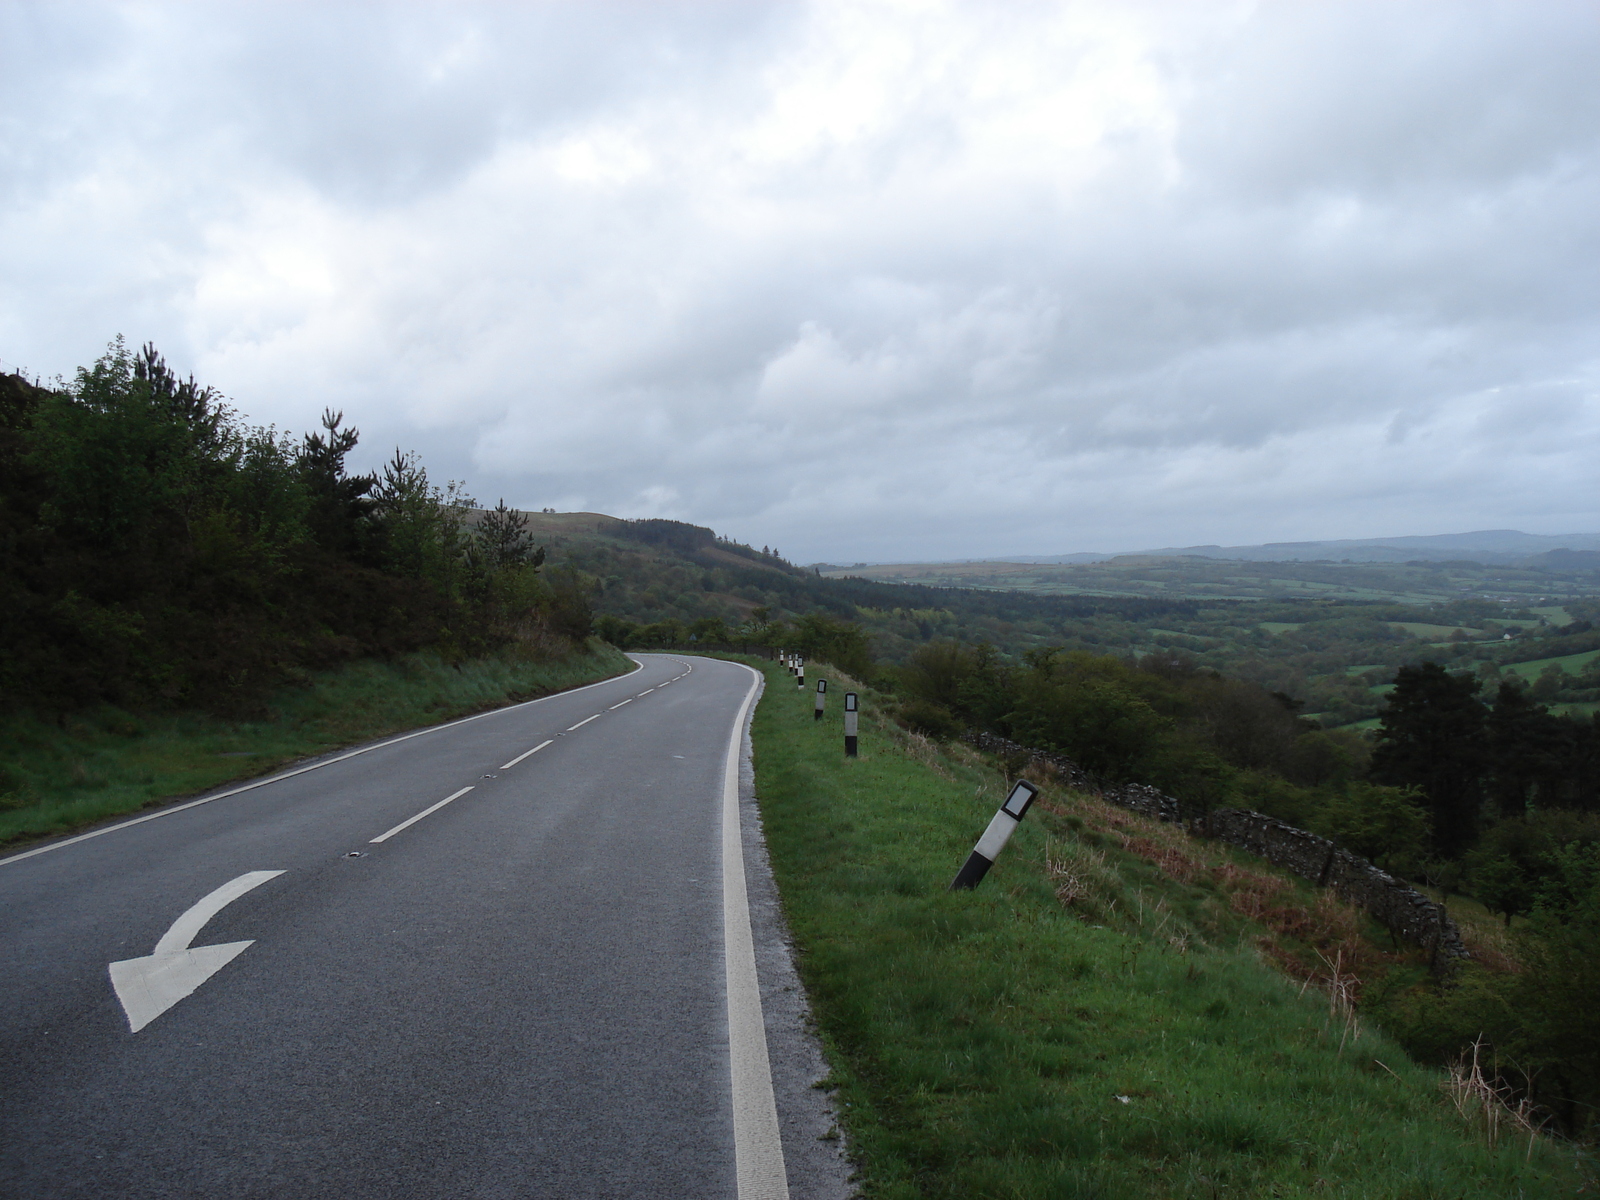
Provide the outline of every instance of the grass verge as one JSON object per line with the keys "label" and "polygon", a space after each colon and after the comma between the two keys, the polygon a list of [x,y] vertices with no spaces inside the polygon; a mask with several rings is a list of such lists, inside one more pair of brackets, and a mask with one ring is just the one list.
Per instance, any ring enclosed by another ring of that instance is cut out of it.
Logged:
{"label": "grass verge", "polygon": [[632,665],[620,651],[595,640],[565,658],[531,657],[512,650],[455,664],[429,652],[389,661],[368,660],[315,676],[308,685],[283,689],[258,720],[231,720],[199,713],[138,714],[107,706],[74,715],[58,725],[17,714],[0,723],[0,845],[13,846],[38,837],[67,833],[106,819],[272,771],[288,762],[620,674]]}
{"label": "grass verge", "polygon": [[812,699],[777,665],[761,662],[771,683],[753,723],[756,781],[770,852],[867,1196],[877,1197],[1359,1197],[1365,1199],[1572,1195],[1581,1184],[1569,1156],[1543,1140],[1487,1146],[1451,1108],[1439,1073],[1421,1068],[1314,979],[1292,979],[1274,968],[1273,888],[1228,886],[1232,863],[1177,863],[1140,831],[1098,832],[1091,800],[1054,792],[1036,808],[978,890],[954,895],[944,890],[1003,796],[1005,780],[962,747],[941,750],[888,724],[864,688],[861,758],[844,760],[833,671],[828,720],[813,722]]}

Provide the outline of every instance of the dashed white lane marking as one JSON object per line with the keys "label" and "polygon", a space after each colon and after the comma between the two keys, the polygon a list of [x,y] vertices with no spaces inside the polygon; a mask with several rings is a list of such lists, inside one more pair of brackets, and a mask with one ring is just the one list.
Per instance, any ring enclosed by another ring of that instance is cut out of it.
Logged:
{"label": "dashed white lane marking", "polygon": [[747,667],[754,678],[733,725],[726,756],[723,783],[722,858],[725,961],[737,1193],[739,1200],[786,1200],[789,1196],[756,968],[744,866],[739,807],[739,770],[745,722],[761,681],[761,675]]}
{"label": "dashed white lane marking", "polygon": [[525,752],[499,768],[501,770],[507,770],[517,765],[527,758],[552,744],[552,740],[547,740]]}
{"label": "dashed white lane marking", "polygon": [[622,701],[616,705],[610,706],[607,711],[614,711],[627,704],[632,703],[635,698],[631,698],[631,697]]}
{"label": "dashed white lane marking", "polygon": [[644,692],[638,694],[639,697],[642,697],[651,693],[657,689],[653,688],[652,689],[648,689]]}
{"label": "dashed white lane marking", "polygon": [[[617,676],[503,708],[492,710],[419,730],[353,750],[326,760],[272,775],[243,785],[102,828],[47,844],[0,859],[0,866],[21,861],[75,844],[286,780],[293,777],[419,737],[521,709],[608,684],[626,676]],[[634,658],[635,667],[627,676],[644,669],[643,661]]]}
{"label": "dashed white lane marking", "polygon": [[370,844],[379,844],[390,838],[474,789],[474,785],[469,785],[402,822],[379,836],[371,840]]}
{"label": "dashed white lane marking", "polygon": [[603,714],[595,714],[579,722],[573,726],[568,728],[565,732],[571,732],[596,719]]}

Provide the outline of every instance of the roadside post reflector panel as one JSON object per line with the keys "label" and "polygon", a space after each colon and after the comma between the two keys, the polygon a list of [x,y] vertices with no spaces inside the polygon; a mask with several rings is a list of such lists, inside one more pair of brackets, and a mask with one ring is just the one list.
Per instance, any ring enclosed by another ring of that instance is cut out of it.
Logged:
{"label": "roadside post reflector panel", "polygon": [[975,888],[988,872],[1038,794],[1038,788],[1024,780],[1019,780],[991,821],[963,866],[951,884],[949,890],[966,890]]}
{"label": "roadside post reflector panel", "polygon": [[858,757],[858,698],[855,692],[846,692],[844,699],[844,731],[845,751],[846,757]]}

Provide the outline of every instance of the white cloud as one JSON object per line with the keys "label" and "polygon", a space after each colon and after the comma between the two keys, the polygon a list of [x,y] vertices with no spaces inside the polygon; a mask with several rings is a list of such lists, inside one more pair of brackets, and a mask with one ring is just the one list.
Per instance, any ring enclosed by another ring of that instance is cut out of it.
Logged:
{"label": "white cloud", "polygon": [[307,428],[325,404],[347,411],[375,461],[398,442],[485,497],[692,519],[802,558],[955,556],[1517,526],[1548,532],[1600,524],[1596,450],[1600,92],[1591,81],[1600,28],[1586,4],[1350,0],[1345,3],[633,4],[10,6],[1,10],[0,358],[46,374],[71,371],[117,331],[156,342],[178,366],[226,389],[254,419]]}

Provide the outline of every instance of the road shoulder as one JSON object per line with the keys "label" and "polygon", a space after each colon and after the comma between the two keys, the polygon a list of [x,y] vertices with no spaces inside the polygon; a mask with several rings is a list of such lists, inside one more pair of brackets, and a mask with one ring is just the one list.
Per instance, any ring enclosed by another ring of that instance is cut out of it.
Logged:
{"label": "road shoulder", "polygon": [[817,1086],[830,1073],[817,1036],[806,994],[794,964],[794,948],[773,877],[755,797],[750,726],[757,705],[752,705],[743,730],[740,766],[740,823],[757,971],[791,1200],[849,1200],[858,1194],[845,1140],[835,1113],[832,1093]]}

